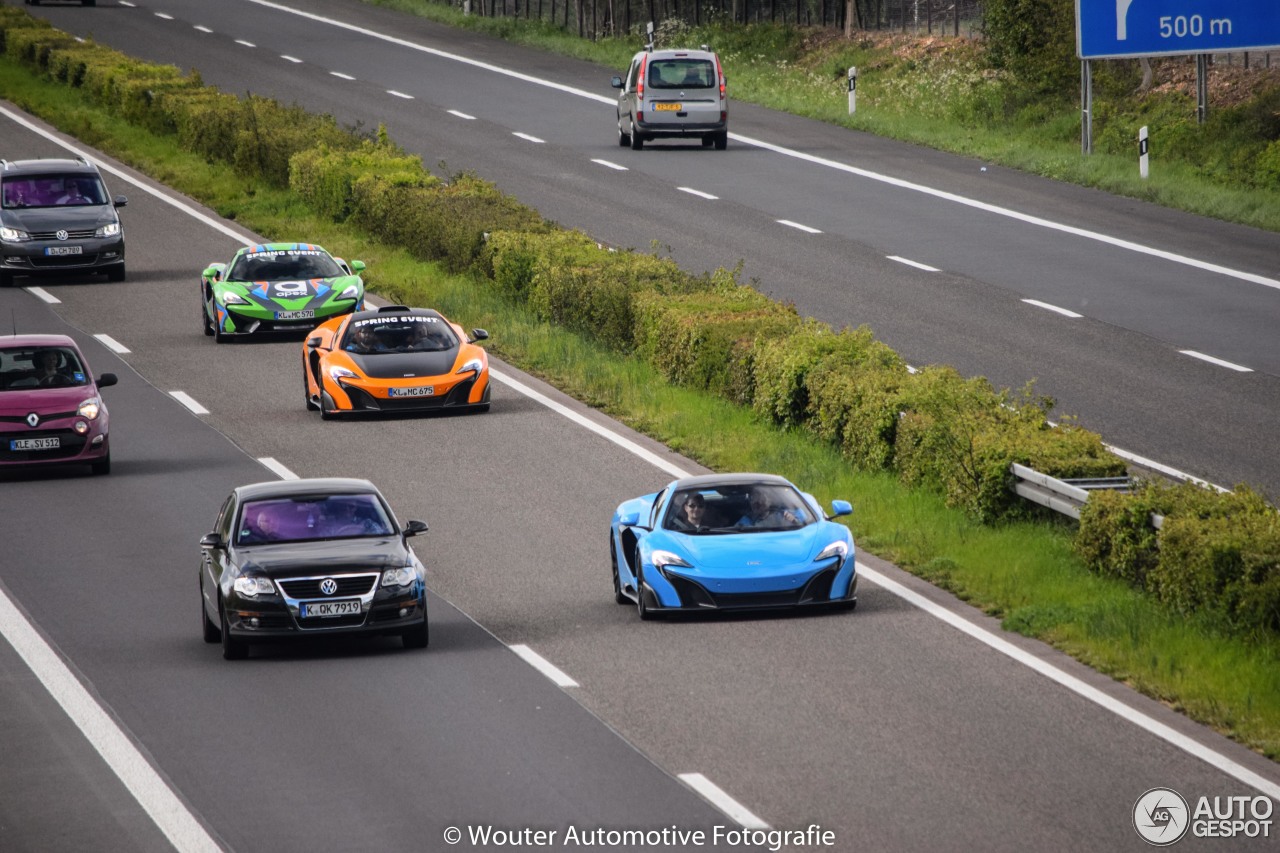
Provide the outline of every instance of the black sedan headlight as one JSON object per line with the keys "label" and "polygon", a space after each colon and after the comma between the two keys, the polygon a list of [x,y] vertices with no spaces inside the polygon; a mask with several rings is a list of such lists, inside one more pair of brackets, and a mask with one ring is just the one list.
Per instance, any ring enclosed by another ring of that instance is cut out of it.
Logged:
{"label": "black sedan headlight", "polygon": [[381,583],[381,587],[387,587],[408,586],[414,583],[417,579],[417,573],[413,565],[390,569],[384,572]]}

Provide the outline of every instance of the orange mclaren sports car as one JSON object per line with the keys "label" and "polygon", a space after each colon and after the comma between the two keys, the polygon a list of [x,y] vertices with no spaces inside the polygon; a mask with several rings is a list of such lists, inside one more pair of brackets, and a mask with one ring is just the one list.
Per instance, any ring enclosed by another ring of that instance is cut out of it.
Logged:
{"label": "orange mclaren sports car", "polygon": [[470,336],[433,309],[386,306],[371,310],[360,311],[327,321],[309,333],[302,352],[306,407],[319,410],[324,419],[351,412],[398,412],[452,409],[489,410],[490,394],[487,352],[475,343],[490,337],[484,329],[473,329]]}

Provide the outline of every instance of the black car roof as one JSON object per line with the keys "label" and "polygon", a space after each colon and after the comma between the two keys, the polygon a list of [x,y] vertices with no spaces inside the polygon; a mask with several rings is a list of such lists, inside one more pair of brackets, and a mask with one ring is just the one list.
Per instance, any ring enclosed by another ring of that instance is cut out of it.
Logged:
{"label": "black car roof", "polygon": [[380,494],[377,488],[368,480],[357,478],[312,478],[306,479],[271,481],[243,485],[234,490],[241,502],[245,501],[307,495],[366,493]]}

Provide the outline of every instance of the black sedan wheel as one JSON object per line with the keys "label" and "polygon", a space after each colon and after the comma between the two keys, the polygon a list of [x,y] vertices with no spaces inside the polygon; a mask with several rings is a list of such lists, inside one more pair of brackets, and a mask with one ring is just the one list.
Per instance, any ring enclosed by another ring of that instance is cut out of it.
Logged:
{"label": "black sedan wheel", "polygon": [[224,660],[242,660],[248,657],[248,645],[245,641],[232,638],[224,606],[220,600],[219,604],[220,622],[220,630]]}
{"label": "black sedan wheel", "polygon": [[203,592],[203,580],[201,580],[201,599],[200,603],[201,609],[202,633],[204,642],[209,644],[218,643],[221,638],[221,632],[219,627],[209,618],[205,604]]}
{"label": "black sedan wheel", "polygon": [[429,643],[429,632],[427,619],[425,617],[420,626],[407,630],[401,635],[402,643],[406,649],[423,649],[428,647]]}

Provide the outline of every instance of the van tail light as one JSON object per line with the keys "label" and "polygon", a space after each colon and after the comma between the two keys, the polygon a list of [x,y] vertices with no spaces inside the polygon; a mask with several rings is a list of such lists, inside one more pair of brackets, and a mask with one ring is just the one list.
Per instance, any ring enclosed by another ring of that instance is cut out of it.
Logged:
{"label": "van tail light", "polygon": [[719,80],[719,96],[722,101],[726,99],[726,89],[727,83],[725,79],[718,55],[716,55],[716,66],[717,76]]}
{"label": "van tail light", "polygon": [[647,55],[642,58],[638,72],[637,87],[637,93],[638,97],[642,102],[644,95],[644,82],[647,65]]}

